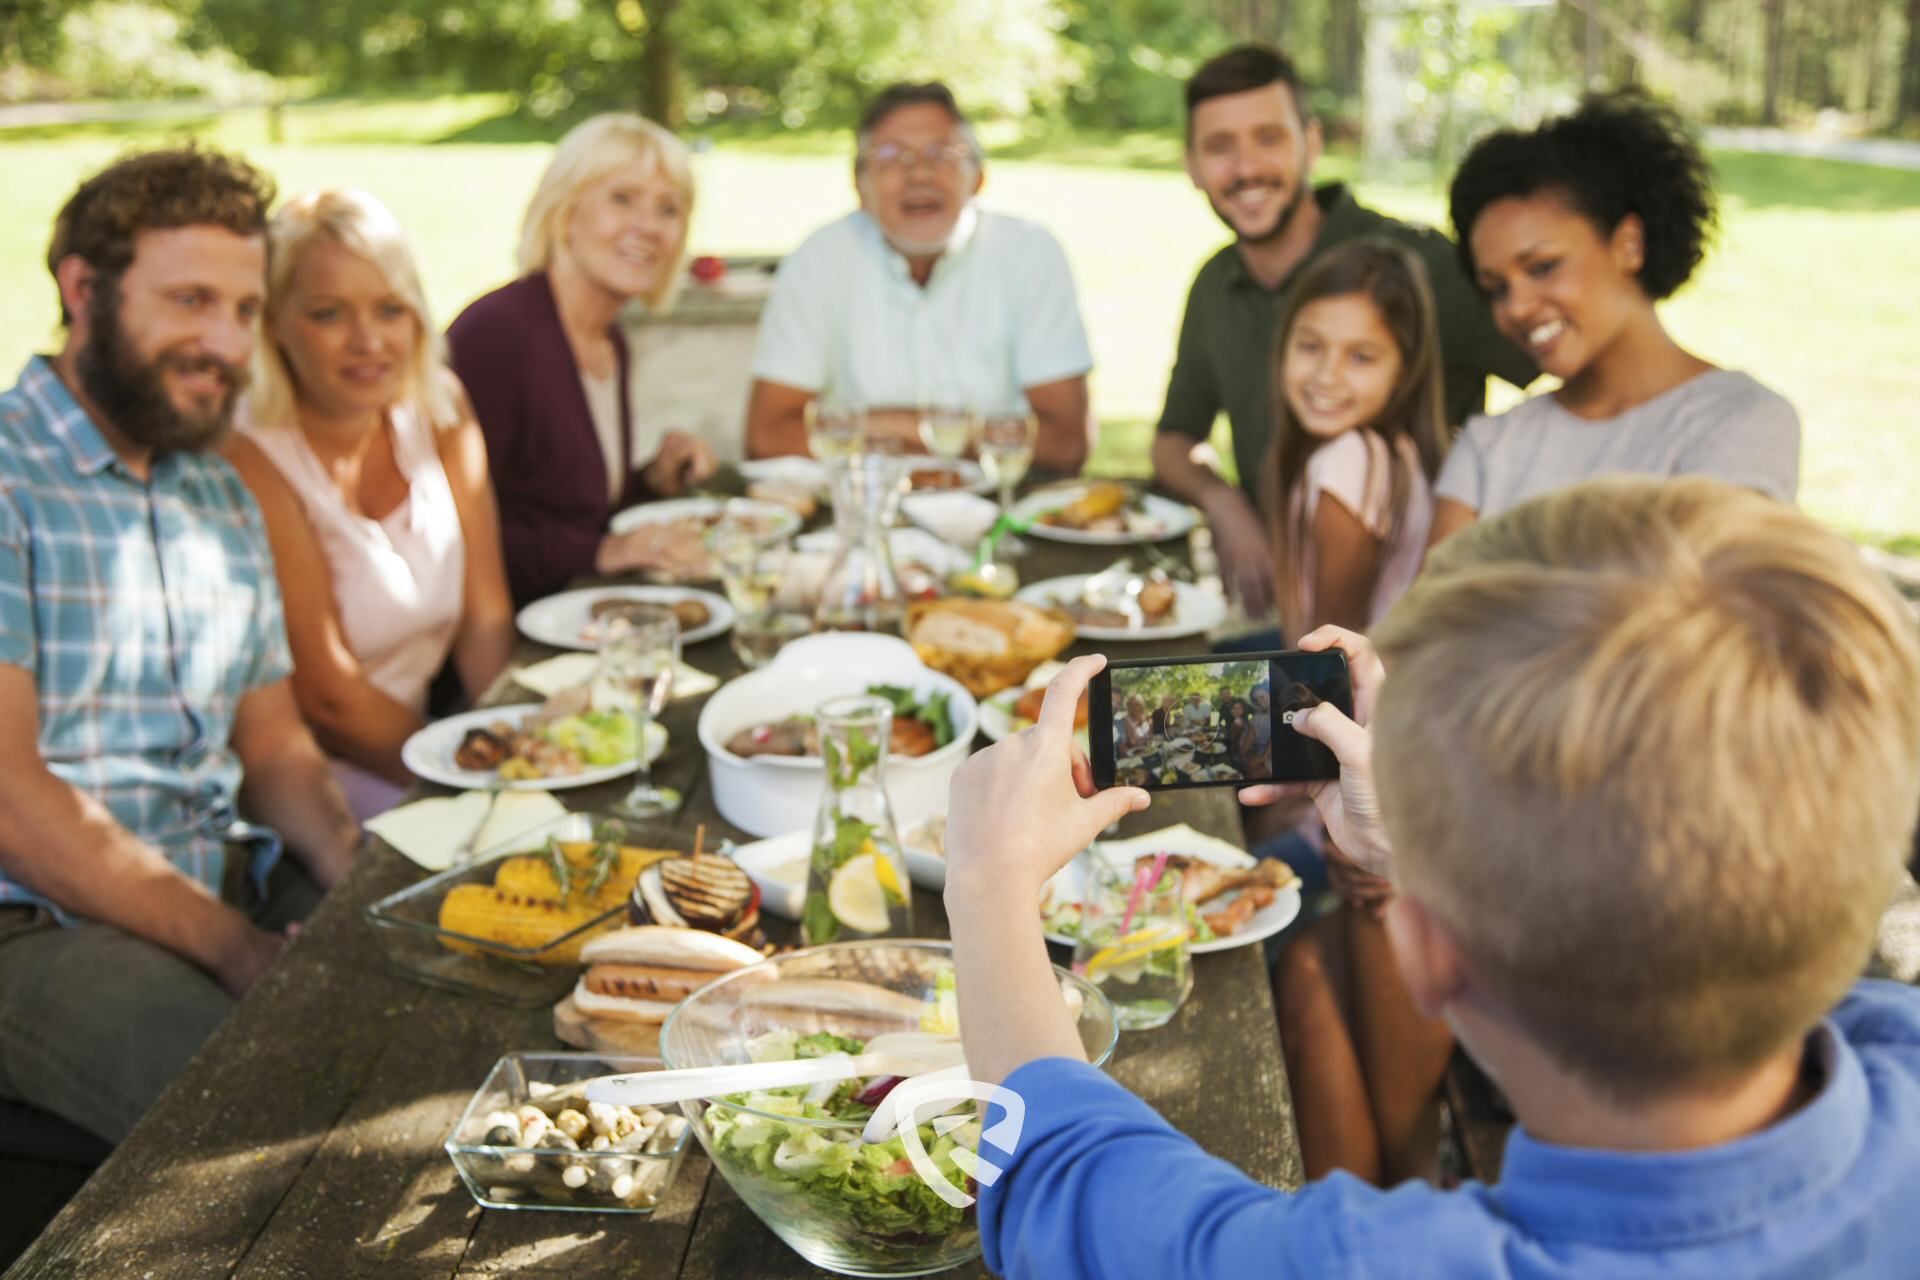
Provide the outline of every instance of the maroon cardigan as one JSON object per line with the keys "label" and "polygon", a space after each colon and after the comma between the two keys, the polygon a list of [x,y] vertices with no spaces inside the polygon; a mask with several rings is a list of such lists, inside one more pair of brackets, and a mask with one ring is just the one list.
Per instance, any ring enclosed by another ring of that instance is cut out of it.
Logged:
{"label": "maroon cardigan", "polygon": [[611,514],[649,496],[632,462],[628,347],[617,324],[609,331],[616,351],[623,456],[616,461],[626,476],[617,505],[608,503],[608,472],[577,365],[563,329],[547,275],[537,271],[483,296],[466,308],[447,330],[451,363],[470,397],[486,442],[491,476],[500,509],[505,562],[513,598],[518,605],[552,594],[576,577],[593,572],[597,549]]}

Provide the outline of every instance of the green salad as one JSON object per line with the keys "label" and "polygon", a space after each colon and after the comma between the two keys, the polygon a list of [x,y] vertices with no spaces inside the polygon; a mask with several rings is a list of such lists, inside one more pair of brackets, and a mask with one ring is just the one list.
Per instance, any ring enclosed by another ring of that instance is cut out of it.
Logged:
{"label": "green salad", "polygon": [[540,731],[552,744],[572,751],[590,766],[601,767],[624,763],[635,759],[638,744],[637,723],[627,712],[590,710],[555,720]]}
{"label": "green salad", "polygon": [[[885,1076],[731,1095],[706,1109],[713,1158],[726,1166],[736,1188],[765,1214],[835,1233],[843,1245],[854,1241],[875,1263],[892,1262],[973,1226],[972,1212],[947,1204],[914,1171],[900,1136],[868,1146],[861,1141],[865,1123],[898,1079]],[[755,1062],[861,1053],[864,1041],[823,1032],[802,1036],[788,1030],[758,1036],[747,1047]],[[956,1149],[975,1150],[981,1125],[976,1117],[942,1135],[929,1122],[919,1125],[919,1135],[936,1168],[956,1186],[971,1186],[953,1159]],[[844,1128],[788,1122],[783,1119],[844,1122]]]}

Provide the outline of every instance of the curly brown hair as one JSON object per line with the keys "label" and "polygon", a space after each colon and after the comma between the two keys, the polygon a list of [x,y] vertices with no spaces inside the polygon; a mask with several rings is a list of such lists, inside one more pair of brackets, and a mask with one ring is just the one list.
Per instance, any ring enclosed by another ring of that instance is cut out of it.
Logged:
{"label": "curly brown hair", "polygon": [[[273,181],[239,158],[190,144],[132,155],[120,160],[82,184],[58,213],[47,255],[48,270],[57,275],[59,263],[76,254],[103,275],[116,281],[133,260],[138,231],[200,225],[218,225],[243,236],[266,236],[267,212],[275,193]],[[61,311],[62,325],[72,321],[63,300]]]}

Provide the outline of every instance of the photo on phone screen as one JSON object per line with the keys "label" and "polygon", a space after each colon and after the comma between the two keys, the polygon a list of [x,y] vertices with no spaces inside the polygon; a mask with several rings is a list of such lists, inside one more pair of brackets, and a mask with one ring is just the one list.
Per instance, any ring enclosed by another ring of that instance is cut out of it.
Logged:
{"label": "photo on phone screen", "polygon": [[1292,652],[1113,662],[1092,681],[1089,745],[1095,786],[1131,785],[1157,790],[1199,786],[1236,786],[1265,781],[1298,781],[1337,778],[1339,765],[1328,748],[1290,728],[1293,714],[1326,701],[1351,714],[1350,684],[1344,654]]}

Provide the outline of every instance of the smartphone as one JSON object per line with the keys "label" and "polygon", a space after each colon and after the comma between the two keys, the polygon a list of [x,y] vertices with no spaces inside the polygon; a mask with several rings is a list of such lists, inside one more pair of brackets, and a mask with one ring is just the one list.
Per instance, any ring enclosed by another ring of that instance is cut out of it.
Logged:
{"label": "smartphone", "polygon": [[1253,782],[1327,780],[1339,777],[1339,763],[1330,748],[1291,729],[1293,714],[1326,701],[1352,715],[1351,683],[1345,656],[1338,649],[1321,652],[1292,651],[1179,658],[1112,660],[1089,684],[1089,758],[1096,788],[1131,784],[1153,790],[1246,785]]}

